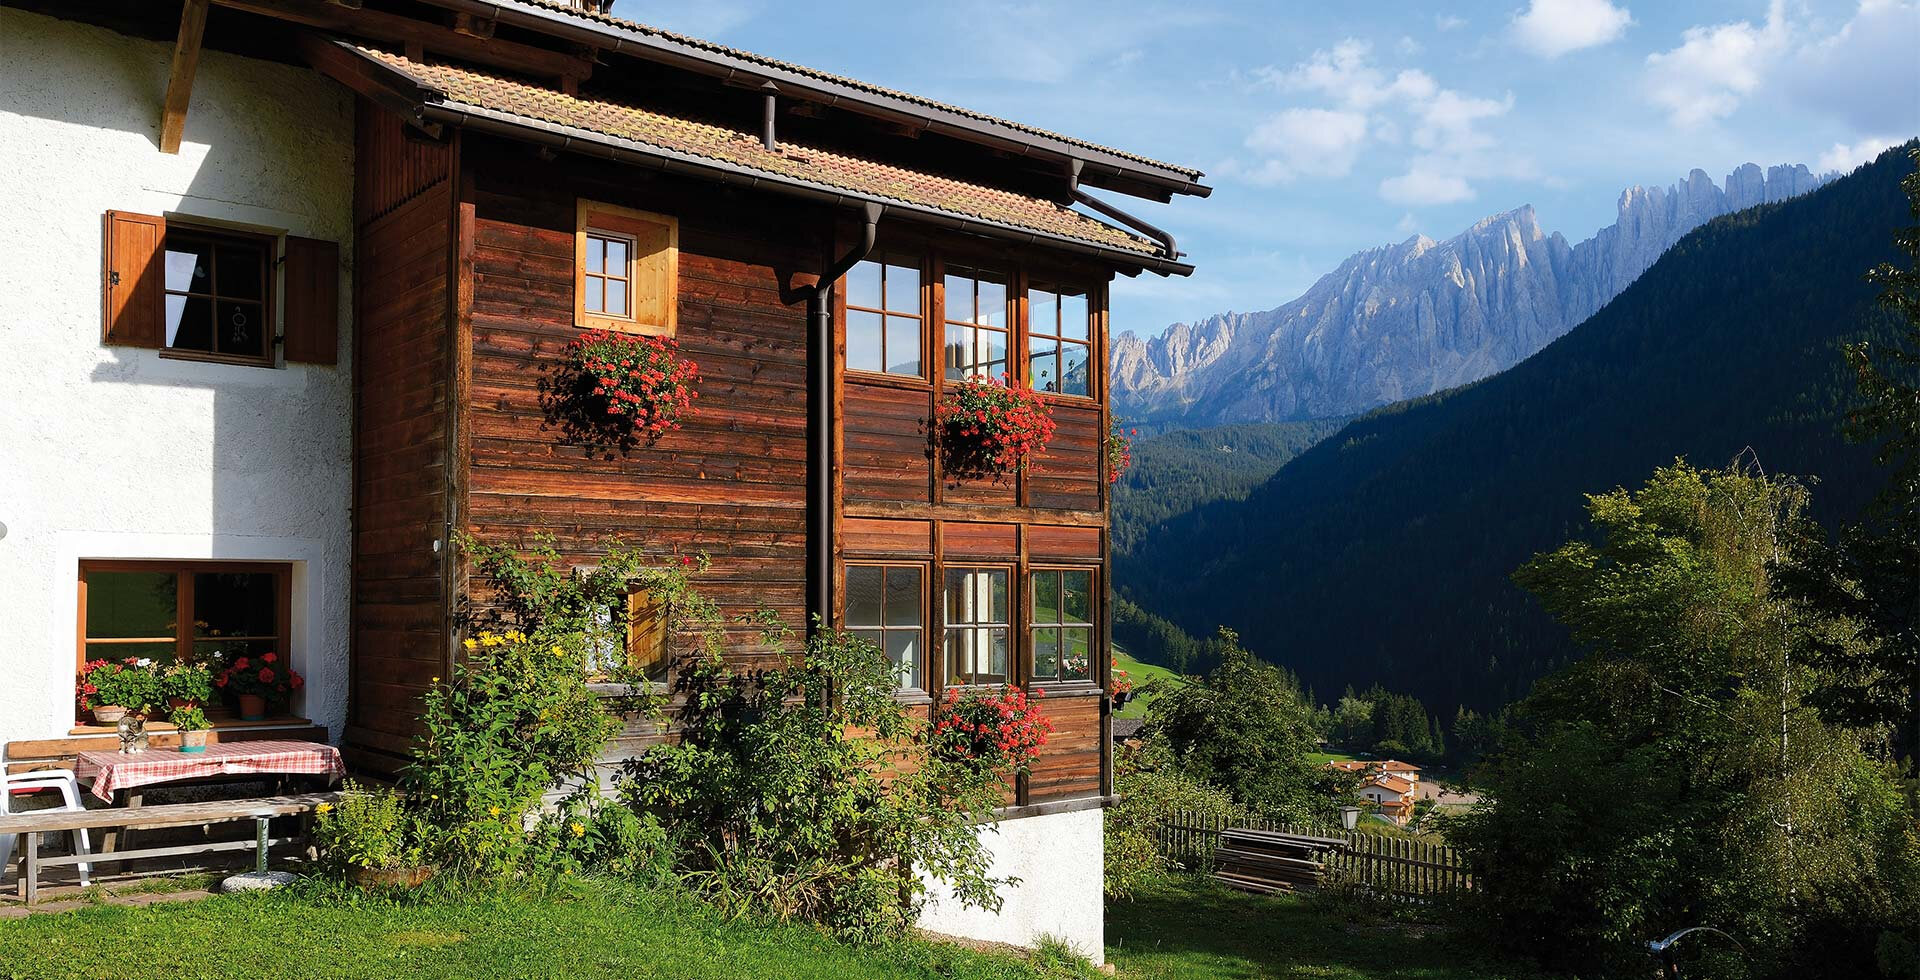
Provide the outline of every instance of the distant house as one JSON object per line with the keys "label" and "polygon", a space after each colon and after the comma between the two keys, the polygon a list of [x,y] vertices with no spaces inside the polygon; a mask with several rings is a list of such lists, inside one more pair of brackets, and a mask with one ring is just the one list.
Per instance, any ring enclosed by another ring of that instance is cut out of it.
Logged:
{"label": "distant house", "polygon": [[1327,763],[1327,767],[1341,771],[1365,774],[1390,775],[1411,783],[1417,788],[1420,779],[1421,767],[1396,760],[1342,760]]}
{"label": "distant house", "polygon": [[1417,799],[1420,767],[1395,760],[1376,761],[1344,760],[1326,763],[1329,769],[1362,774],[1362,781],[1357,791],[1361,798],[1377,807],[1381,815],[1396,825],[1403,826],[1410,820]]}

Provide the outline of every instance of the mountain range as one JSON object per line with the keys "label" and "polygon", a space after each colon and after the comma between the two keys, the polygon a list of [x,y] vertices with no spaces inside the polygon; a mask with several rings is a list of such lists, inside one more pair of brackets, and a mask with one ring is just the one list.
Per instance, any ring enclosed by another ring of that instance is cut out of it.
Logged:
{"label": "mountain range", "polygon": [[[1862,275],[1893,256],[1892,232],[1911,221],[1898,181],[1913,170],[1907,145],[1807,195],[1722,216],[1684,236],[1606,306],[1525,361],[1483,381],[1372,411],[1284,462],[1272,476],[1245,493],[1144,522],[1130,548],[1116,554],[1116,589],[1196,637],[1229,624],[1256,653],[1288,667],[1322,693],[1379,683],[1447,711],[1452,703],[1492,709],[1526,693],[1534,679],[1578,654],[1569,638],[1508,576],[1529,557],[1584,532],[1583,495],[1642,483],[1656,467],[1681,456],[1706,467],[1749,455],[1770,471],[1812,478],[1813,515],[1828,522],[1852,516],[1883,480],[1868,447],[1846,444],[1837,425],[1855,393],[1837,349],[1846,340],[1891,338],[1898,328]],[[1591,251],[1607,253],[1637,237],[1625,226],[1617,238],[1598,238]],[[1116,619],[1116,638],[1151,660],[1147,637],[1122,634]],[[1672,195],[1662,194],[1659,212],[1671,216]]]}
{"label": "mountain range", "polygon": [[1355,254],[1293,301],[1265,312],[1217,314],[1195,323],[1177,323],[1149,340],[1124,332],[1111,343],[1111,393],[1119,413],[1153,429],[1190,428],[1235,423],[1337,418],[1480,380],[1520,362],[1582,322],[1626,288],[1687,232],[1720,215],[1805,194],[1834,178],[1798,165],[1762,168],[1748,163],[1731,172],[1720,187],[1698,168],[1669,188],[1632,186],[1618,197],[1618,221],[1577,245],[1541,228],[1531,205],[1488,217],[1453,238],[1438,242],[1424,236]]}

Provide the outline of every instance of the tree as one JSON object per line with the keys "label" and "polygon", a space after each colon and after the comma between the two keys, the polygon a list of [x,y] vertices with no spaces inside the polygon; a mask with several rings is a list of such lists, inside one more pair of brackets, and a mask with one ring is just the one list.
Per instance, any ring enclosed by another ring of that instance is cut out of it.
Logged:
{"label": "tree", "polygon": [[1777,595],[1769,570],[1804,518],[1807,491],[1794,481],[1766,476],[1751,463],[1705,472],[1680,463],[1660,469],[1643,488],[1589,497],[1588,511],[1599,542],[1574,541],[1529,562],[1515,575],[1588,653],[1538,685],[1511,713],[1500,743],[1478,772],[1484,802],[1448,830],[1474,863],[1481,920],[1558,966],[1645,968],[1640,943],[1684,926],[1712,925],[1740,938],[1757,972],[1731,958],[1698,963],[1688,975],[1873,976],[1875,945],[1906,930],[1920,886],[1920,842],[1891,772],[1861,750],[1871,733],[1832,724],[1808,706],[1806,696],[1822,676],[1796,654],[1809,637],[1849,644],[1848,625]]}
{"label": "tree", "polygon": [[[1888,480],[1861,521],[1844,527],[1830,544],[1817,530],[1799,542],[1781,577],[1784,592],[1856,627],[1846,642],[1812,642],[1807,654],[1833,672],[1810,697],[1828,716],[1847,723],[1891,726],[1896,753],[1907,758],[1910,772],[1920,771],[1920,532],[1920,173],[1919,169],[1902,180],[1914,223],[1898,230],[1894,237],[1906,267],[1884,262],[1869,273],[1868,280],[1883,287],[1880,303],[1903,320],[1903,336],[1879,348],[1864,342],[1846,345],[1843,355],[1855,374],[1861,402],[1848,416],[1845,431],[1850,439],[1877,444],[1875,460],[1886,468]],[[1920,148],[1910,153],[1920,167]]]}
{"label": "tree", "polygon": [[1227,790],[1237,803],[1273,816],[1304,821],[1327,815],[1336,801],[1327,772],[1311,764],[1307,755],[1317,747],[1310,712],[1295,681],[1288,673],[1256,659],[1240,645],[1237,634],[1223,626],[1217,637],[1222,660],[1216,668],[1188,685],[1162,690],[1149,704],[1144,736],[1164,739],[1178,765],[1191,777]]}

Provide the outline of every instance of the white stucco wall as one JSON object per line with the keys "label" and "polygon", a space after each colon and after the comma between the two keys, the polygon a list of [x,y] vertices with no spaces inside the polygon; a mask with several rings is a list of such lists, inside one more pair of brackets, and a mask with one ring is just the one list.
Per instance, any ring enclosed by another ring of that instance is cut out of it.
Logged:
{"label": "white stucco wall", "polygon": [[[350,486],[350,284],[353,106],[347,91],[311,71],[209,51],[202,55],[179,154],[157,150],[158,120],[172,46],[16,10],[0,9],[0,253],[0,350],[6,378],[0,389],[0,584],[5,628],[0,644],[0,741],[63,736],[72,723],[78,563],[82,558],[222,558],[293,561],[291,663],[309,679],[300,709],[338,735],[345,718]],[[101,345],[102,221],[107,210],[201,218],[342,243],[340,367],[245,367],[161,358],[155,351]]]}
{"label": "white stucco wall", "polygon": [[1030,947],[1043,935],[1063,939],[1097,964],[1104,961],[1103,814],[1099,808],[1006,821],[982,831],[994,858],[991,876],[1019,878],[1021,883],[1003,890],[1004,905],[998,914],[964,906],[939,881],[929,881],[929,900],[918,923],[921,928],[942,934]]}

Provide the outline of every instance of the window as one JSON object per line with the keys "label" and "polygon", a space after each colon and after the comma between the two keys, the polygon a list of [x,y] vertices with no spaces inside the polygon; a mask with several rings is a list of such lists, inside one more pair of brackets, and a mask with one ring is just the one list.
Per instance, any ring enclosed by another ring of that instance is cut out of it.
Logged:
{"label": "window", "polygon": [[82,561],[79,579],[80,623],[80,659],[184,658],[222,654],[286,653],[289,633],[289,571],[287,565],[254,563],[131,561]]}
{"label": "window", "polygon": [[922,376],[922,323],[921,276],[917,263],[897,257],[883,257],[878,260],[861,261],[846,276],[846,365],[850,370],[918,377]]}
{"label": "window", "polygon": [[1037,681],[1091,681],[1094,677],[1092,612],[1092,574],[1090,570],[1050,569],[1031,572],[1032,613],[1030,622],[1034,662],[1033,679]]}
{"label": "window", "polygon": [[1005,278],[995,273],[950,266],[944,278],[945,355],[945,376],[951,380],[964,380],[975,375],[998,379],[1008,372],[1009,327]]}
{"label": "window", "polygon": [[635,588],[623,600],[603,610],[598,619],[597,628],[588,635],[587,667],[590,677],[603,678],[627,671],[647,680],[664,680],[670,663],[668,653],[669,618],[666,604],[648,590]]}
{"label": "window", "polygon": [[884,651],[896,669],[899,687],[904,690],[925,688],[922,665],[923,623],[923,569],[917,565],[863,566],[854,565],[846,568],[845,628],[854,635],[873,643]]}
{"label": "window", "polygon": [[584,200],[577,205],[575,256],[576,325],[640,334],[671,335],[675,331],[677,315],[677,218]]}
{"label": "window", "polygon": [[995,684],[1009,681],[1008,662],[1010,635],[1008,588],[1010,573],[1004,569],[974,568],[951,568],[946,571],[944,644],[948,666],[947,683],[955,685]]}
{"label": "window", "polygon": [[1037,285],[1029,290],[1028,383],[1034,390],[1087,397],[1092,390],[1091,370],[1090,313],[1086,293],[1068,288]]}
{"label": "window", "polygon": [[273,360],[270,283],[274,243],[266,237],[204,230],[174,222],[167,224],[164,240],[163,281],[163,350],[192,356],[269,363]]}

